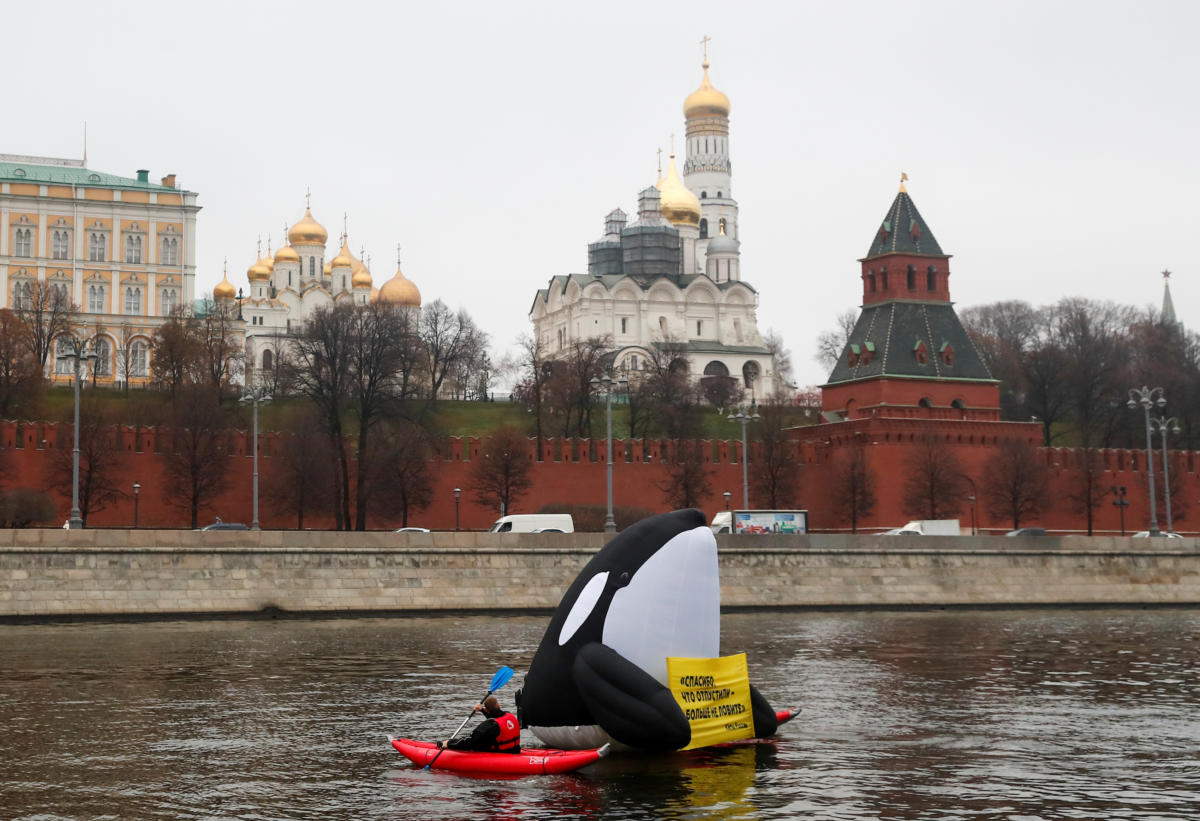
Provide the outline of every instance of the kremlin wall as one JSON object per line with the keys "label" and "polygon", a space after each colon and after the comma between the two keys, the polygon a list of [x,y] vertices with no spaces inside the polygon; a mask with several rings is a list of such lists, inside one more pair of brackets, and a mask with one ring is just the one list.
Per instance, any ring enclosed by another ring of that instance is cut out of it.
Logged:
{"label": "kremlin wall", "polygon": [[[902,494],[912,442],[926,433],[927,419],[860,420],[796,429],[795,457],[803,462],[798,505],[808,510],[812,532],[843,533],[850,529],[834,512],[832,461],[839,450],[856,443],[864,448],[876,482],[877,505],[871,514],[860,519],[858,531],[866,533],[896,527],[913,518],[903,511]],[[551,503],[605,505],[604,440],[548,440],[543,442],[543,460],[532,465],[533,489],[513,506],[512,513],[533,512]],[[471,461],[481,450],[480,438],[451,438],[444,453],[429,465],[435,483],[434,502],[428,510],[410,512],[409,525],[453,531],[455,524],[454,487],[462,488],[460,523],[463,530],[486,530],[500,513],[476,504],[472,494]],[[123,454],[116,485],[130,489],[135,481],[141,484],[137,515],[140,528],[184,528],[188,512],[167,503],[162,494],[160,450],[169,446],[170,436],[163,430],[119,428]],[[614,442],[614,453],[627,456],[614,462],[614,505],[667,510],[663,489],[674,443],[662,440]],[[6,449],[17,485],[48,488],[54,448],[70,442],[70,424],[0,422],[0,446]],[[936,429],[960,460],[966,474],[981,488],[987,460],[1000,435],[1036,440],[1036,425],[939,419]],[[1082,451],[1064,448],[1039,449],[1050,471],[1049,493],[1041,515],[1022,524],[1043,526],[1053,534],[1086,533],[1084,518],[1067,499],[1081,474]],[[1098,450],[1103,471],[1097,483],[1102,487],[1127,487],[1126,532],[1146,529],[1148,510],[1144,450]],[[217,516],[228,522],[251,522],[251,434],[232,430],[229,486],[216,502],[200,512],[202,525]],[[739,441],[705,442],[712,493],[701,506],[709,518],[724,507],[723,491],[731,491],[734,507],[740,507],[742,466]],[[1180,469],[1172,476],[1174,529],[1183,534],[1199,534],[1196,505],[1200,504],[1200,452],[1178,453]],[[128,528],[134,524],[134,503],[131,496],[88,517],[88,528]],[[1108,495],[1095,512],[1095,535],[1119,535],[1121,514]],[[1005,533],[1012,523],[989,515],[982,493],[976,493],[975,518],[979,533]],[[279,451],[279,434],[265,433],[260,436],[260,475],[263,487],[272,480],[272,455]],[[260,501],[260,520],[264,529],[294,529],[295,514],[283,514]],[[377,503],[369,515],[368,528],[380,530],[395,529],[402,523]],[[332,517],[307,514],[304,527],[316,530],[333,527]],[[69,492],[55,495],[64,521],[70,509]],[[969,532],[972,511],[966,505],[958,514],[965,532]],[[751,465],[756,458],[756,445],[751,443]],[[761,507],[752,492],[751,507]]]}

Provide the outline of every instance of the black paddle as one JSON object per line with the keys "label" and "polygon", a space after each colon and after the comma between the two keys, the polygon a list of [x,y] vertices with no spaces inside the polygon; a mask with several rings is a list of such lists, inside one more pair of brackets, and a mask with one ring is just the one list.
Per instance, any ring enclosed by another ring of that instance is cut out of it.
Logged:
{"label": "black paddle", "polygon": [[[514,674],[513,669],[507,666],[502,666],[495,674],[490,682],[489,689],[485,695],[479,701],[481,703],[508,682]],[[476,711],[473,707],[471,712],[467,717],[454,732],[451,736],[452,738],[460,732]],[[442,747],[423,769],[427,770],[431,768],[446,748]]]}

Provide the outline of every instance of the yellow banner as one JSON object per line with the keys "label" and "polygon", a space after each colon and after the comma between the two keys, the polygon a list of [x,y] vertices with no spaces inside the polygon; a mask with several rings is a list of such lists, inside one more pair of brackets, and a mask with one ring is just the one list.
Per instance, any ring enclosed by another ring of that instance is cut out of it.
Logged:
{"label": "yellow banner", "polygon": [[753,723],[746,654],[741,653],[733,656],[714,658],[692,658],[670,657],[666,658],[670,689],[691,726],[691,741],[684,749],[692,749],[753,736]]}

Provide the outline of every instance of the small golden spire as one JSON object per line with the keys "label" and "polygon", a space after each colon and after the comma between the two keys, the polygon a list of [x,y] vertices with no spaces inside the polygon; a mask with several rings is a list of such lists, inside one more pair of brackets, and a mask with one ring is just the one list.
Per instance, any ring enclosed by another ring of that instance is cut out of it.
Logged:
{"label": "small golden spire", "polygon": [[906,172],[902,172],[901,175],[899,191],[902,193],[906,193],[906,189],[904,184],[908,179]]}

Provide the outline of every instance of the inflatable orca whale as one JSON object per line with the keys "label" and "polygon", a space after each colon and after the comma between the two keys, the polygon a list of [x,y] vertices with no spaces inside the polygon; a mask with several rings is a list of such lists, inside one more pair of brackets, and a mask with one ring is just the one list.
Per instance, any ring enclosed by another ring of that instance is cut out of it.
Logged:
{"label": "inflatable orca whale", "polygon": [[[702,512],[690,508],[648,518],[623,531],[592,558],[572,584],[554,614],[517,696],[521,724],[547,745],[564,749],[584,749],[613,741],[631,748],[659,751],[681,749],[692,738],[689,724],[667,686],[666,657],[719,657],[720,653],[720,592],[716,542]],[[754,688],[750,687],[756,737],[772,735],[778,727],[775,711]]]}

